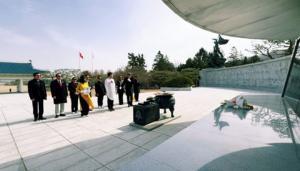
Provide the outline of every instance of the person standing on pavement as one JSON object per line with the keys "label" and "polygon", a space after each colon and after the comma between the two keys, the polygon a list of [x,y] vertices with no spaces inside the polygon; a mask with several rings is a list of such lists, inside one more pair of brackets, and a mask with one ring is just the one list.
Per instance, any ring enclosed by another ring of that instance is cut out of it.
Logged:
{"label": "person standing on pavement", "polygon": [[107,102],[109,111],[114,111],[114,106],[113,108],[114,102],[114,98],[116,91],[115,93],[116,88],[115,81],[114,81],[112,72],[108,72],[107,77],[107,79],[105,81],[105,85],[107,98]]}
{"label": "person standing on pavement", "polygon": [[119,105],[123,105],[123,99],[124,89],[123,84],[124,80],[122,75],[121,77],[120,75],[119,80],[117,80],[116,84],[117,94],[118,92]]}
{"label": "person standing on pavement", "polygon": [[133,96],[133,84],[132,77],[130,73],[129,72],[127,76],[124,80],[123,85],[125,89],[125,91],[127,98],[128,107],[132,106]]}
{"label": "person standing on pavement", "polygon": [[106,94],[106,90],[103,82],[102,81],[100,74],[98,77],[97,75],[97,82],[95,84],[95,89],[98,105],[98,107],[101,108],[103,107],[103,99]]}
{"label": "person standing on pavement", "polygon": [[89,111],[94,109],[94,107],[90,94],[91,89],[89,85],[89,75],[84,75],[86,74],[82,75],[81,75],[78,81],[79,81],[78,85],[76,89],[76,93],[79,94],[79,98],[81,107],[81,116],[88,116],[89,112]]}
{"label": "person standing on pavement", "polygon": [[137,78],[137,77],[136,75],[133,79],[133,89],[135,101],[138,102],[139,100],[140,87],[140,83]]}
{"label": "person standing on pavement", "polygon": [[62,77],[60,73],[57,73],[56,75],[56,79],[51,82],[50,87],[51,91],[51,95],[52,95],[55,106],[55,118],[57,118],[60,116],[65,116],[64,111],[64,107],[66,102],[67,104],[67,98],[68,94],[66,82],[63,79],[62,81]]}
{"label": "person standing on pavement", "polygon": [[73,77],[71,81],[68,85],[69,95],[70,93],[71,105],[71,109],[72,113],[77,113],[78,109],[78,94],[76,94],[76,88],[78,84],[77,81],[76,77]]}
{"label": "person standing on pavement", "polygon": [[44,81],[41,80],[41,74],[37,72],[33,74],[33,76],[34,78],[28,82],[28,91],[30,98],[32,102],[33,109],[34,121],[47,119],[44,117],[43,116],[44,110],[43,101],[47,99],[47,95]]}

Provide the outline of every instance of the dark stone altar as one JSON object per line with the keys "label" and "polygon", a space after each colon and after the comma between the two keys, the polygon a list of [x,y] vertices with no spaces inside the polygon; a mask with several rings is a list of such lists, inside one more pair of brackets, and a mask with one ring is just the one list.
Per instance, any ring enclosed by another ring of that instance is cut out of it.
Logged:
{"label": "dark stone altar", "polygon": [[134,123],[135,123],[139,125],[146,125],[152,122],[157,121],[161,118],[160,117],[159,107],[157,103],[143,102],[145,103],[139,103],[138,105],[134,105],[133,108],[133,115]]}
{"label": "dark stone altar", "polygon": [[172,119],[174,117],[173,113],[174,113],[175,100],[173,96],[173,94],[162,92],[164,93],[158,93],[154,98],[152,97],[148,98],[145,102],[133,106],[133,119],[135,124],[142,125],[146,125],[152,122],[157,121],[160,119],[160,109],[164,109],[164,113],[166,113],[166,109],[168,108],[170,110]]}

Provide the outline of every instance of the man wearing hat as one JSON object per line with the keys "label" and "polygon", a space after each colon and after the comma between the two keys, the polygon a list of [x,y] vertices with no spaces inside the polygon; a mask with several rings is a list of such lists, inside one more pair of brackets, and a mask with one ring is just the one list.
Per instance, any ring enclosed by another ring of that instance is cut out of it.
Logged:
{"label": "man wearing hat", "polygon": [[76,89],[78,84],[77,81],[76,77],[73,77],[71,81],[68,85],[69,95],[70,93],[71,105],[71,110],[73,113],[77,113],[78,109],[78,95],[76,93]]}

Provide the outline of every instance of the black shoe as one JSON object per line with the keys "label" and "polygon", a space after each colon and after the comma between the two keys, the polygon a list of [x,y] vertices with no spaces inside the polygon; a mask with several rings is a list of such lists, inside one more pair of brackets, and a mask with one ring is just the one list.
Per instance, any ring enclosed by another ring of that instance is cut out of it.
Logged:
{"label": "black shoe", "polygon": [[58,118],[59,116],[60,115],[55,115],[55,118]]}
{"label": "black shoe", "polygon": [[65,114],[61,114],[58,116],[67,116]]}
{"label": "black shoe", "polygon": [[34,118],[34,121],[35,123],[38,119],[39,118]]}
{"label": "black shoe", "polygon": [[48,118],[44,117],[40,117],[42,118],[39,118],[39,120],[46,120]]}

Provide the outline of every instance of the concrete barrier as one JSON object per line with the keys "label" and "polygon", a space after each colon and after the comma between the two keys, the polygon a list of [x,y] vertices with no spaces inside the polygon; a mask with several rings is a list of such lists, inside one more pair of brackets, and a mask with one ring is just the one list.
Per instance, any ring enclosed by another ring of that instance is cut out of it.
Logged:
{"label": "concrete barrier", "polygon": [[205,69],[200,71],[201,78],[200,82],[200,86],[209,87],[219,87],[238,88],[242,88],[256,90],[262,90],[274,92],[281,93],[285,82],[291,57],[287,56],[276,59],[266,61],[252,64],[245,65],[234,67],[215,69]]}
{"label": "concrete barrier", "polygon": [[192,87],[162,87],[161,86],[160,91],[191,91],[192,89]]}

